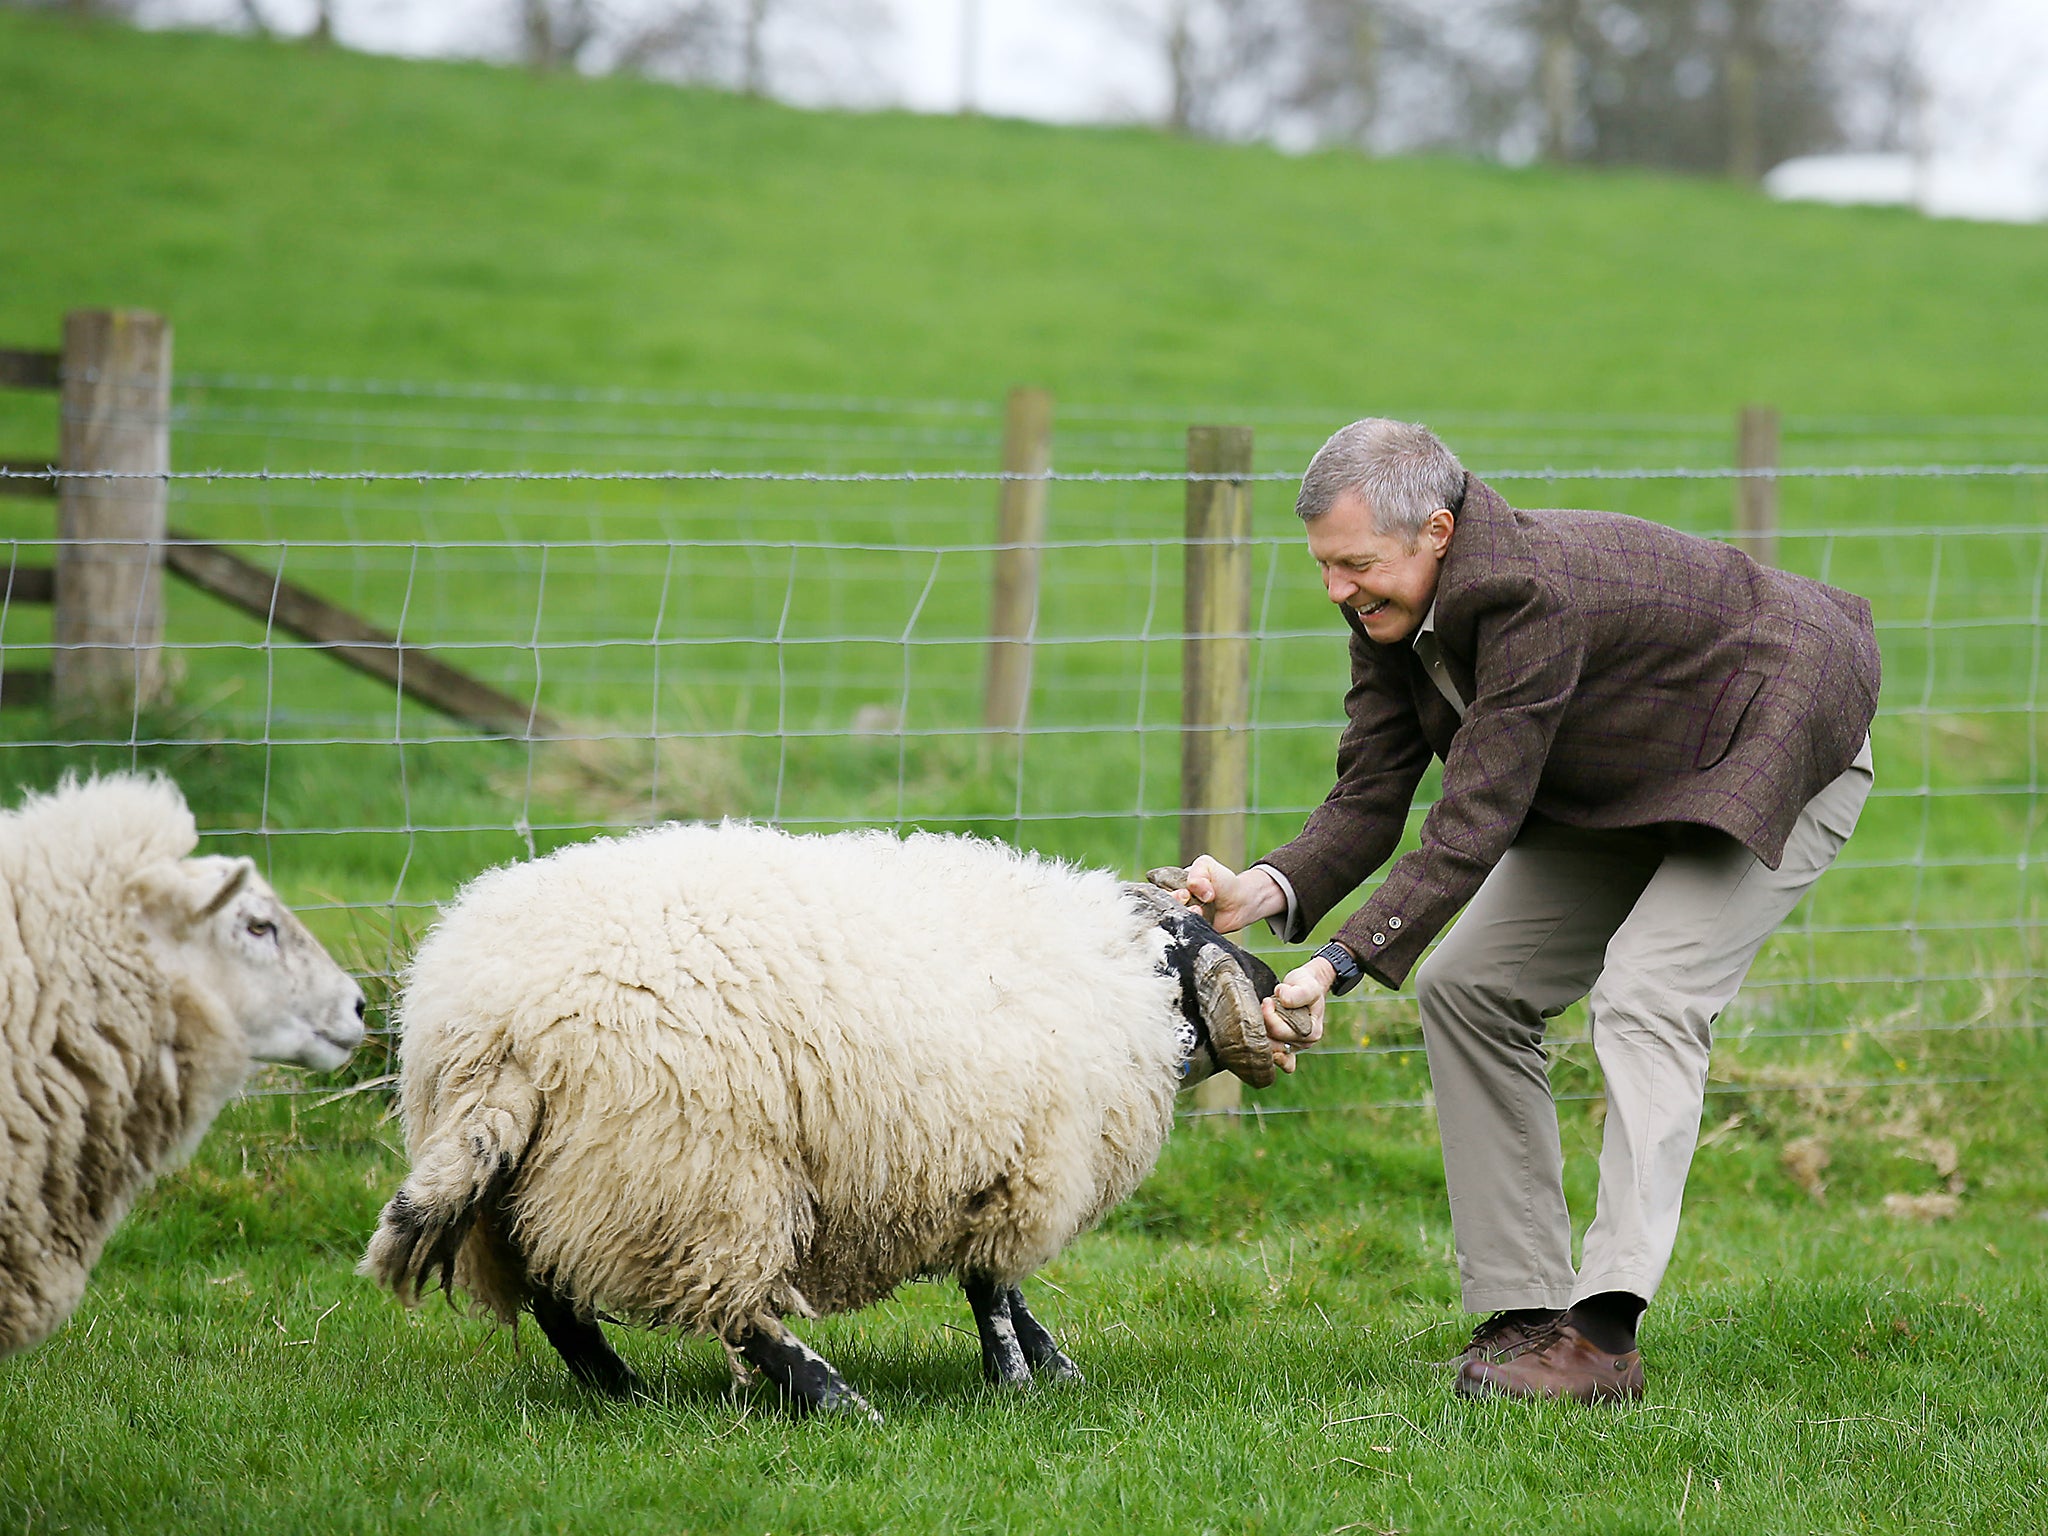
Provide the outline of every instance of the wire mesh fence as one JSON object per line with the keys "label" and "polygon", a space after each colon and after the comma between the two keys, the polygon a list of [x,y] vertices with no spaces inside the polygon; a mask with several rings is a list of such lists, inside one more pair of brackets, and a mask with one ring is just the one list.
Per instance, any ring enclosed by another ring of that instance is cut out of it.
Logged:
{"label": "wire mesh fence", "polygon": [[[1185,411],[1062,407],[1023,729],[992,731],[982,724],[1001,421],[992,404],[188,376],[174,399],[170,521],[444,659],[558,723],[553,739],[474,730],[333,662],[332,649],[175,584],[166,594],[167,697],[83,738],[37,706],[0,705],[1,752],[14,783],[49,783],[66,763],[160,765],[187,788],[211,851],[244,852],[382,990],[438,902],[483,867],[670,817],[745,816],[807,831],[857,825],[975,832],[1127,873],[1179,858]],[[2042,1011],[2043,588],[2048,581],[2048,458],[2040,423],[1786,419],[1778,562],[1870,598],[1886,663],[1875,795],[1842,861],[1765,952],[1722,1029],[1730,1039],[1852,1042],[2036,1027]],[[1256,425],[1248,840],[1255,851],[1287,840],[1328,788],[1347,675],[1345,648],[1291,515],[1292,483],[1337,416],[1215,411]],[[1728,424],[1678,418],[1436,416],[1431,423],[1516,504],[1596,506],[1723,538],[1735,532]],[[1411,1001],[1383,995],[1339,1010],[1331,1050],[1405,1062],[1417,1049]],[[13,568],[49,562],[55,538],[47,504],[0,502]],[[0,606],[0,651],[31,664],[53,644],[46,608]],[[1383,1108],[1427,1100],[1418,1090],[1370,1100]]]}

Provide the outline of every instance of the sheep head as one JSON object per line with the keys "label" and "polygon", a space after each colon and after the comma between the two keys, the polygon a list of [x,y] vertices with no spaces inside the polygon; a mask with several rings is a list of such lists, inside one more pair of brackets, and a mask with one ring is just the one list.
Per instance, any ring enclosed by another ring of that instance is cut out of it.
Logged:
{"label": "sheep head", "polygon": [[1124,889],[1167,937],[1162,966],[1181,979],[1181,1011],[1204,1037],[1218,1064],[1256,1088],[1270,1086],[1278,1076],[1272,1045],[1265,1028],[1261,1004],[1276,988],[1278,977],[1264,961],[1228,941],[1194,910],[1183,906],[1155,885],[1128,884]]}
{"label": "sheep head", "polygon": [[252,1058],[329,1071],[345,1062],[364,1038],[362,991],[256,872],[251,859],[210,856],[161,863],[141,871],[129,882],[128,893],[139,924],[163,972],[211,994],[240,1025]]}

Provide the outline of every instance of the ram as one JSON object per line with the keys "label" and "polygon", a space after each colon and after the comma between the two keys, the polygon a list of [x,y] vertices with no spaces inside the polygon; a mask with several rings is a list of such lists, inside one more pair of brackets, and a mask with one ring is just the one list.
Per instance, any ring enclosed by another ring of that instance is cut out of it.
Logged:
{"label": "ram", "polygon": [[1222,1065],[1263,1087],[1276,1065],[1259,1010],[1274,975],[1161,892],[970,838],[853,833],[803,836],[730,823],[670,826],[579,846],[478,877],[442,915],[413,959],[402,998],[401,1101],[411,1172],[384,1210],[360,1270],[412,1304],[435,1279],[510,1323],[529,1311],[579,1380],[624,1395],[636,1382],[600,1330],[600,1314],[716,1337],[769,1378],[796,1409],[874,1410],[783,1322],[869,1305],[914,1276],[958,1275],[978,1325],[985,1376],[1005,1385],[1080,1374],[1026,1306],[1019,1284],[1125,1196],[1151,1168],[1171,1128],[1176,1089]]}
{"label": "ram", "polygon": [[109,1235],[154,1175],[187,1155],[257,1059],[330,1069],[346,1061],[363,1037],[363,993],[242,858],[188,857],[198,842],[193,817],[172,783],[137,775],[114,775],[26,797],[20,809],[0,814],[0,1355],[38,1344],[70,1316]]}

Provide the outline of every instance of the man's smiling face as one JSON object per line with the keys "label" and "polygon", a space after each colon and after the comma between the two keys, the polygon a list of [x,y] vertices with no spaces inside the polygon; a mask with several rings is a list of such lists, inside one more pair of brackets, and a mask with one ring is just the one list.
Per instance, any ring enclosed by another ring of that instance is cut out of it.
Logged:
{"label": "man's smiling face", "polygon": [[1362,496],[1348,491],[1334,500],[1328,511],[1306,523],[1307,542],[1331,600],[1355,611],[1372,641],[1389,645],[1407,640],[1416,632],[1433,602],[1440,570],[1456,522],[1452,513],[1442,508],[1432,512],[1413,543],[1376,531],[1370,508]]}

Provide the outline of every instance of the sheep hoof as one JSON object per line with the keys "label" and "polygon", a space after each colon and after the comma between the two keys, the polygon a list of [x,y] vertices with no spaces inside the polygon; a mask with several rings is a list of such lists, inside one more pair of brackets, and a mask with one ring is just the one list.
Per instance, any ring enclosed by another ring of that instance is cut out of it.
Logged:
{"label": "sheep hoof", "polygon": [[1035,1377],[1054,1382],[1080,1384],[1085,1383],[1085,1377],[1080,1369],[1071,1359],[1055,1348],[1050,1355],[1033,1361],[1032,1366]]}
{"label": "sheep hoof", "polygon": [[1060,1348],[1052,1336],[1028,1310],[1020,1288],[1013,1286],[1008,1289],[1010,1315],[1020,1348],[1033,1376],[1051,1381],[1078,1384],[1085,1380],[1082,1371]]}
{"label": "sheep hoof", "polygon": [[737,1351],[776,1386],[794,1413],[859,1416],[879,1425],[883,1417],[842,1378],[833,1366],[778,1322],[770,1320],[754,1328],[737,1341]]}
{"label": "sheep hoof", "polygon": [[967,1291],[967,1304],[975,1316],[975,1331],[981,1335],[981,1376],[992,1386],[1014,1386],[1021,1391],[1032,1384],[1032,1362],[1016,1317],[1024,1299],[1016,1286],[1000,1286],[991,1280],[962,1277],[961,1290]]}
{"label": "sheep hoof", "polygon": [[643,1384],[635,1372],[614,1352],[595,1319],[579,1315],[568,1300],[548,1292],[533,1296],[530,1305],[535,1319],[574,1377],[585,1386],[615,1398],[625,1399],[640,1391]]}
{"label": "sheep hoof", "polygon": [[828,1416],[858,1418],[879,1426],[884,1422],[883,1415],[852,1389],[841,1382],[840,1390],[828,1393],[817,1402],[804,1410]]}

